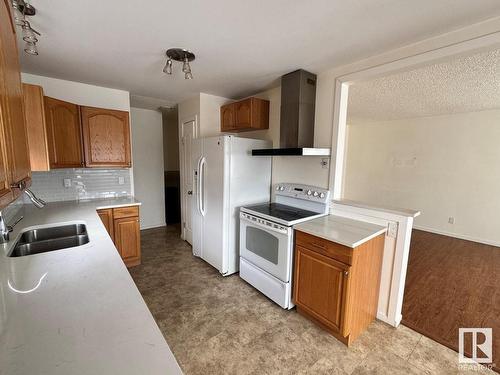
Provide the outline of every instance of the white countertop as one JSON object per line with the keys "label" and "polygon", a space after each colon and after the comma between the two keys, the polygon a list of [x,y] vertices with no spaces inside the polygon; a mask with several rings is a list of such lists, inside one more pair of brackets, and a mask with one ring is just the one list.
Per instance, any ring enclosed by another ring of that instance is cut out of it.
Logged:
{"label": "white countertop", "polygon": [[[131,374],[182,374],[172,353],[99,218],[95,209],[141,204],[132,197],[81,202],[50,203],[42,210],[29,205],[24,206],[20,214],[25,217],[16,227],[8,244],[0,246],[0,374],[65,374]],[[33,226],[49,226],[68,222],[81,222],[86,224],[90,242],[80,247],[15,258],[5,257],[21,232]]]}
{"label": "white countertop", "polygon": [[354,248],[387,231],[386,227],[333,215],[328,215],[315,219],[311,220],[295,225],[294,229],[349,247]]}
{"label": "white countertop", "polygon": [[401,216],[407,217],[411,217],[415,218],[419,216],[421,212],[417,210],[401,208],[391,207],[367,203],[364,202],[345,199],[341,199],[339,200],[332,200],[333,204],[344,205],[366,209],[374,210],[388,213]]}

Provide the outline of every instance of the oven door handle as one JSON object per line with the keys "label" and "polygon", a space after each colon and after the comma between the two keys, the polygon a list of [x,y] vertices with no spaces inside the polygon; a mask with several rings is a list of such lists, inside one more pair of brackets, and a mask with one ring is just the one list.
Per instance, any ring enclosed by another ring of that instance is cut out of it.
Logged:
{"label": "oven door handle", "polygon": [[[261,228],[267,230],[265,231],[273,232],[286,235],[288,236],[290,234],[291,228],[279,224],[275,224],[280,226],[280,228],[276,228],[273,226],[267,225],[257,221],[259,218],[255,217],[256,221],[252,220],[253,216],[247,214],[241,211],[240,215],[240,219],[252,225],[253,226]],[[270,221],[264,219],[260,219],[265,221],[271,223]]]}

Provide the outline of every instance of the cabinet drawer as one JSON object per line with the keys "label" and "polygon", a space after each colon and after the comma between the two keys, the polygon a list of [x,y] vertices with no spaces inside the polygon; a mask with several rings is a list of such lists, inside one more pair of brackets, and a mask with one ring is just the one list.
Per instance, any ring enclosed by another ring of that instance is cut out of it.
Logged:
{"label": "cabinet drawer", "polygon": [[299,231],[295,231],[295,240],[296,244],[310,250],[339,261],[352,266],[352,249],[348,247],[326,240],[322,238]]}
{"label": "cabinet drawer", "polygon": [[113,211],[113,215],[114,219],[129,217],[139,216],[139,207],[137,206],[129,206],[127,207],[114,208]]}

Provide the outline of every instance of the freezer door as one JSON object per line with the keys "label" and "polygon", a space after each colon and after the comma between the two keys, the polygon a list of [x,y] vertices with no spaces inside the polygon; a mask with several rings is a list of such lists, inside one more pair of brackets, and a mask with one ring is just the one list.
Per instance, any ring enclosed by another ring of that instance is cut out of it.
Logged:
{"label": "freezer door", "polygon": [[203,139],[203,151],[201,168],[198,179],[201,185],[201,197],[200,201],[203,224],[202,235],[202,246],[201,257],[207,262],[217,269],[222,275],[227,273],[227,235],[228,226],[227,217],[228,203],[227,199],[228,179],[227,173],[228,167],[227,147],[228,137],[212,137]]}

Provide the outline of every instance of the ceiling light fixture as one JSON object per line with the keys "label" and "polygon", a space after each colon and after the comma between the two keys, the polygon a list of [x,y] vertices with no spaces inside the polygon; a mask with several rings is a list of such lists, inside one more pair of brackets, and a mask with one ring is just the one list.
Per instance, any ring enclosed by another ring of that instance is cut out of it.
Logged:
{"label": "ceiling light fixture", "polygon": [[172,73],[172,66],[174,61],[182,62],[182,72],[185,73],[185,79],[189,80],[193,79],[193,75],[191,71],[190,62],[195,60],[195,55],[190,51],[185,49],[179,48],[172,48],[166,51],[167,60],[164,69],[163,67],[163,72],[169,75],[173,74]]}
{"label": "ceiling light fixture", "polygon": [[172,60],[169,58],[166,63],[165,68],[164,66],[163,72],[169,75],[173,74],[172,73]]}
{"label": "ceiling light fixture", "polygon": [[37,36],[41,36],[41,34],[31,27],[30,23],[26,20],[25,16],[34,16],[36,13],[36,9],[25,0],[12,0],[14,23],[22,29],[22,37],[26,44],[24,50],[26,54],[33,55],[38,55],[38,50],[36,44],[38,40]]}

